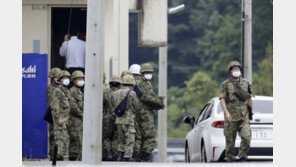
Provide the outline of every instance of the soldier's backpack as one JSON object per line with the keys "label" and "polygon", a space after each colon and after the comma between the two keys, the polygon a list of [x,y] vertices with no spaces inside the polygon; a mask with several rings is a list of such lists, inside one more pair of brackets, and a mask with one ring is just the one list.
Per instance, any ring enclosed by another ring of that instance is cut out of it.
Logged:
{"label": "soldier's backpack", "polygon": [[129,90],[126,96],[115,109],[113,112],[119,117],[121,117],[125,112],[127,108],[127,106],[128,96],[131,90]]}

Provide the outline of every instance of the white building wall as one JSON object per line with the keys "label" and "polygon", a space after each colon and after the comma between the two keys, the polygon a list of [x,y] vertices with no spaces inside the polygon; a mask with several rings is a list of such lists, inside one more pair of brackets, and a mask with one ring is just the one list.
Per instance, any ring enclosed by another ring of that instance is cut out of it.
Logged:
{"label": "white building wall", "polygon": [[40,40],[40,53],[49,53],[50,48],[49,47],[49,43],[48,36],[49,30],[48,9],[44,10],[43,9],[39,10],[34,10],[32,9],[32,5],[23,5],[22,12],[22,53],[33,53],[33,40]]}
{"label": "white building wall", "polygon": [[[128,18],[129,0],[106,0],[105,37],[105,46],[104,69],[108,82],[110,74],[110,60],[113,56],[113,74],[120,75],[121,72],[128,69],[129,62],[128,41],[129,36],[128,30],[129,20]],[[22,53],[33,53],[33,40],[40,40],[40,54],[47,53],[48,55],[48,66],[50,69],[50,63],[51,57],[50,53],[51,49],[50,42],[51,44],[51,7],[70,7],[70,1],[62,0],[50,0],[46,1],[42,0],[23,0],[22,11]],[[86,0],[74,0],[73,6],[78,7],[86,7]],[[35,6],[44,6],[44,9],[32,9],[33,4]]]}

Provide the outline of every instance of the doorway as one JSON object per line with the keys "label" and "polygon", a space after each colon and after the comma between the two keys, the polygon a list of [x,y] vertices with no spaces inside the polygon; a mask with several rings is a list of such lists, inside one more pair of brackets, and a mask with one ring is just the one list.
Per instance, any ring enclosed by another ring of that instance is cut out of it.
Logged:
{"label": "doorway", "polygon": [[[51,16],[51,68],[56,67],[60,67],[58,68],[64,69],[65,65],[65,58],[60,56],[59,53],[59,49],[63,42],[64,38],[64,37],[68,32],[69,19],[70,11],[70,7],[64,7],[66,8],[58,7],[52,7]],[[73,7],[72,10],[70,28],[77,28],[79,29],[81,34],[79,37],[81,40],[85,40],[86,36],[86,21],[87,15],[86,17],[87,12],[86,7]]]}

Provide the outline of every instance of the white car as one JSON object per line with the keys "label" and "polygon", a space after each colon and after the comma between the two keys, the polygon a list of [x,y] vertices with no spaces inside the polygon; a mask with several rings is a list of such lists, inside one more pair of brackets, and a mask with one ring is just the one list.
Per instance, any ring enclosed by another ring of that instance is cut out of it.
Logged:
{"label": "white car", "polygon": [[[224,121],[224,114],[220,104],[219,98],[215,97],[208,102],[201,111],[198,116],[196,120],[191,116],[186,116],[184,119],[184,123],[191,124],[192,128],[187,134],[185,142],[185,162],[204,162],[223,161],[225,158],[225,147],[226,143],[225,138],[223,131]],[[250,123],[252,131],[252,138],[251,142],[250,149],[248,156],[249,159],[257,158],[264,159],[273,159],[273,97],[263,96],[256,96],[252,98],[253,102],[253,113],[254,111],[253,119]],[[237,152],[240,145],[240,138],[237,134],[235,146]]]}

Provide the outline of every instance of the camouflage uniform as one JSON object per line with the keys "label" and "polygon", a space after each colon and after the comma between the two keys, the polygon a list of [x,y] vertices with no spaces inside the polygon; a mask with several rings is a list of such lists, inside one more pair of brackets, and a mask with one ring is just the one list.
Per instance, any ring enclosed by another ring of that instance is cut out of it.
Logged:
{"label": "camouflage uniform", "polygon": [[[154,115],[153,110],[158,110],[164,107],[164,103],[162,98],[161,98],[153,92],[153,88],[151,82],[141,77],[141,79],[138,85],[143,94],[141,98],[140,98],[142,106],[140,117],[139,125],[141,133],[142,133],[142,146],[143,146],[142,150],[143,156],[149,156],[145,158],[147,159],[151,159],[153,149],[155,148],[156,133],[155,128],[154,119]],[[146,63],[141,66],[141,73],[148,72],[153,72],[153,68],[152,67],[149,63]]]}
{"label": "camouflage uniform", "polygon": [[[60,158],[64,158],[62,157],[66,154],[68,135],[67,126],[69,118],[70,109],[69,96],[69,90],[65,87],[59,84],[58,88],[54,89],[53,93],[52,102],[52,112],[54,127],[54,142],[58,147],[57,157]],[[63,125],[59,125],[58,123],[60,119],[64,121]]]}
{"label": "camouflage uniform", "polygon": [[[116,117],[115,115],[111,109],[111,101],[110,103],[111,97],[111,93],[116,91],[120,88],[112,87],[110,90],[108,87],[104,86],[104,90],[103,99],[104,103],[103,114],[103,160],[108,160],[108,150],[111,151],[112,155],[115,156],[117,155],[117,145],[116,147],[114,142],[113,144],[114,139],[118,140],[114,137],[116,129],[115,122]],[[110,78],[110,82],[108,83],[115,82],[121,84],[121,78],[118,76],[115,75]],[[114,143],[114,147],[113,145]]]}
{"label": "camouflage uniform", "polygon": [[[129,90],[132,90],[127,86],[121,86],[123,87],[119,90],[115,92],[111,93],[111,107],[113,112],[115,109],[126,96],[128,92],[130,91],[128,96],[127,105],[127,109],[124,114],[120,117],[116,116],[115,124],[116,124],[118,132],[118,152],[124,152],[124,158],[132,158],[135,140],[135,136],[136,130],[135,132],[134,125],[135,113],[139,111],[140,109],[140,103],[135,92]],[[134,86],[134,80],[132,76],[125,76],[123,79],[123,84],[126,84],[124,80],[132,80]]]}
{"label": "camouflage uniform", "polygon": [[[48,128],[49,140],[48,138],[49,144],[49,154],[51,159],[52,159],[54,143],[54,128],[52,123],[48,123]],[[51,107],[52,103],[53,90],[57,88],[57,84],[50,83],[50,84],[47,89],[46,93],[47,97],[47,108],[53,108]],[[50,70],[49,73],[50,82],[52,82],[53,79],[59,77],[61,72],[61,69],[56,67]]]}
{"label": "camouflage uniform", "polygon": [[224,134],[226,139],[226,155],[227,161],[233,161],[236,159],[235,152],[235,142],[238,131],[241,141],[239,152],[239,158],[243,158],[247,159],[247,155],[249,151],[252,134],[251,136],[251,130],[249,120],[247,107],[248,103],[248,99],[244,102],[240,101],[234,94],[234,84],[239,84],[244,90],[248,91],[248,83],[246,79],[242,78],[237,82],[231,77],[223,82],[220,87],[220,94],[219,99],[223,98],[225,100],[227,109],[231,115],[232,121],[225,120],[224,130]]}
{"label": "camouflage uniform", "polygon": [[[49,145],[49,154],[51,158],[52,158],[54,143],[54,131],[53,124],[49,123],[48,122],[48,127],[49,139],[48,137]],[[52,84],[50,84],[47,89],[46,93],[47,97],[47,108],[50,108],[51,106],[51,101],[52,101],[51,99],[53,91],[56,86]]]}
{"label": "camouflage uniform", "polygon": [[83,93],[80,88],[74,86],[69,90],[71,99],[70,102],[71,107],[70,116],[69,121],[70,119],[70,125],[68,129],[69,131],[70,140],[69,149],[69,158],[77,158],[80,162],[82,158],[82,147],[83,127],[83,114],[84,100],[83,102],[84,97]]}
{"label": "camouflage uniform", "polygon": [[[135,117],[135,128],[136,132],[135,137],[134,154],[134,157],[136,161],[140,161],[141,156],[142,142],[142,136],[139,126],[139,122],[141,121],[141,117],[140,116],[141,112],[139,111],[140,112],[136,112]],[[141,77],[136,77],[135,80],[136,84],[140,83],[141,79]]]}

